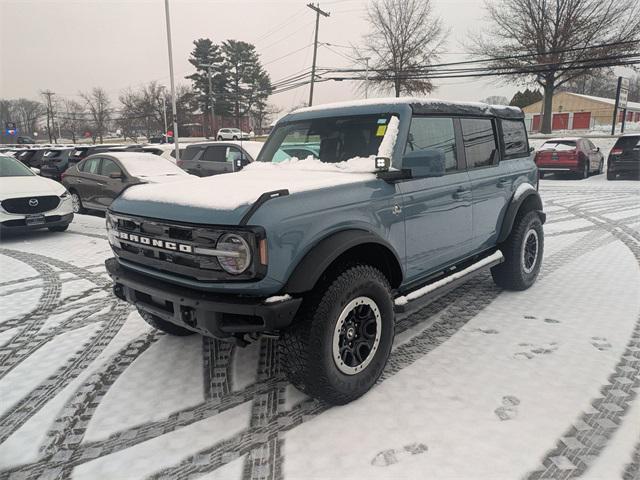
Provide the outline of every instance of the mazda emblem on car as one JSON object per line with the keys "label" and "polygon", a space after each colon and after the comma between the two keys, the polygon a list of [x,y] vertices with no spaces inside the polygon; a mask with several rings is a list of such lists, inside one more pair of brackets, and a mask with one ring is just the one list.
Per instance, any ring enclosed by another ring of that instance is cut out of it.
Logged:
{"label": "mazda emblem on car", "polygon": [[34,207],[38,206],[39,202],[37,198],[33,198],[29,200],[29,206]]}

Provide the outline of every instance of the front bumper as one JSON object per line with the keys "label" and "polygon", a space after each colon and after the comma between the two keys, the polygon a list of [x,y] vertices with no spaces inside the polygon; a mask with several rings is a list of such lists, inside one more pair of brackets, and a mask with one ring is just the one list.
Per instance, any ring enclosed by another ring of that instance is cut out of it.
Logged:
{"label": "front bumper", "polygon": [[44,228],[66,226],[72,222],[74,215],[73,213],[63,214],[62,215],[54,211],[54,212],[45,212],[45,223],[34,225],[26,225],[26,216],[22,215],[11,215],[9,219],[7,213],[1,216],[2,221],[0,221],[0,231],[7,231],[14,232],[35,230]]}
{"label": "front bumper", "polygon": [[291,324],[303,298],[295,298],[275,303],[264,303],[264,298],[225,294],[214,294],[178,286],[137,273],[123,267],[115,257],[105,261],[107,271],[115,283],[113,288],[115,295],[140,309],[180,326],[201,334],[218,338],[226,338],[239,334],[277,331]]}

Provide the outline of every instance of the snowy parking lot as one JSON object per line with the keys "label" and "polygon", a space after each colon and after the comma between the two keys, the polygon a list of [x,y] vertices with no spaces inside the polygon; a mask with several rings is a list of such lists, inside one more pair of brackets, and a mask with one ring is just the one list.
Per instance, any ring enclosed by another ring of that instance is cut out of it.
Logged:
{"label": "snowy parking lot", "polygon": [[517,293],[501,291],[485,273],[419,312],[397,320],[395,347],[383,378],[371,392],[348,406],[332,408],[306,397],[288,384],[279,371],[276,339],[266,337],[244,349],[199,336],[171,337],[151,329],[130,306],[113,297],[103,263],[111,254],[101,217],[78,215],[66,233],[35,232],[6,239],[0,244],[0,299],[0,479],[49,478],[348,479],[491,479],[542,478],[637,479],[640,475],[640,183],[629,181],[609,182],[601,175],[584,180],[554,179],[540,181],[547,214],[545,256],[539,281],[529,290]]}

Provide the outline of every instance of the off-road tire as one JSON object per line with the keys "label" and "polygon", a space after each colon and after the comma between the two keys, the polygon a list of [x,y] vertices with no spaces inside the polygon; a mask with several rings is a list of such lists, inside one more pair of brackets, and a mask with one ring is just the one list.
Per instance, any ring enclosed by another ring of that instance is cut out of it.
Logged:
{"label": "off-road tire", "polygon": [[68,228],[68,224],[66,225],[60,226],[56,226],[48,227],[48,230],[52,232],[63,232],[67,230]]}
{"label": "off-road tire", "polygon": [[607,180],[616,180],[617,176],[616,174],[608,171],[607,172],[606,176]]}
{"label": "off-road tire", "polygon": [[193,335],[195,332],[179,326],[172,323],[164,320],[152,314],[141,309],[138,309],[140,316],[150,325],[154,328],[170,335],[177,336],[186,336]]}
{"label": "off-road tire", "polygon": [[[505,259],[504,262],[491,268],[491,272],[494,282],[499,286],[507,290],[523,291],[530,287],[535,281],[539,273],[544,251],[544,234],[541,221],[537,212],[531,211],[518,216],[515,221],[510,235],[500,247]],[[531,230],[535,231],[537,243],[537,255],[530,271],[526,271],[523,263],[523,244],[529,237]]]}
{"label": "off-road tire", "polygon": [[[311,396],[331,404],[339,405],[348,403],[363,395],[373,386],[383,371],[391,351],[394,335],[394,321],[393,300],[388,279],[376,268],[366,265],[344,266],[334,271],[329,279],[321,281],[304,301],[293,325],[283,332],[280,338],[279,345],[284,372],[294,386]],[[360,371],[351,375],[343,373],[338,367],[333,355],[333,340],[339,316],[351,301],[362,296],[367,297],[375,302],[381,317],[380,339],[371,361]]]}

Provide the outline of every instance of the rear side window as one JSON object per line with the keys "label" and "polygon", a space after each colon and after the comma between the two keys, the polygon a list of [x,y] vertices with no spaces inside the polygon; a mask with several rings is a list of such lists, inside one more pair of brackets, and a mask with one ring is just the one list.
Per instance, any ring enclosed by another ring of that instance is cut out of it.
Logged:
{"label": "rear side window", "polygon": [[94,158],[87,160],[81,165],[80,170],[84,172],[94,174],[98,174],[98,169],[100,161],[100,158]]}
{"label": "rear side window", "polygon": [[477,119],[463,118],[461,121],[462,132],[466,159],[468,169],[478,168],[490,166],[497,164],[498,160],[497,149],[492,119]]}
{"label": "rear side window", "polygon": [[505,156],[516,156],[522,154],[528,154],[528,144],[524,122],[511,120],[501,120],[502,132],[502,136],[505,152]]}
{"label": "rear side window", "polygon": [[[197,157],[198,153],[202,150],[199,148],[186,148],[183,153],[181,149],[181,160],[185,160],[188,161],[193,160]],[[173,156],[175,156],[175,149],[174,152]]]}
{"label": "rear side window", "polygon": [[227,147],[223,146],[211,146],[206,149],[202,158],[203,161],[222,162],[226,162]]}
{"label": "rear side window", "polygon": [[446,172],[457,171],[457,163],[455,134],[453,122],[453,118],[423,117],[413,117],[405,153],[416,151],[425,150],[435,150],[439,151],[444,155]]}

